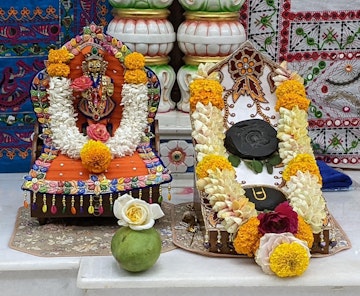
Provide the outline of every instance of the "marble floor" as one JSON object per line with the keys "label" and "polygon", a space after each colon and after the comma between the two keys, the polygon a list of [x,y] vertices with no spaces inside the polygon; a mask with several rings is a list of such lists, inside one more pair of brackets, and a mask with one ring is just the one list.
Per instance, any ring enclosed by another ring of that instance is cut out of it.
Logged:
{"label": "marble floor", "polygon": [[[230,295],[290,295],[360,295],[360,238],[359,234],[360,220],[360,189],[355,186],[354,190],[343,192],[326,192],[325,196],[330,210],[350,238],[353,248],[329,257],[312,259],[309,268],[301,278],[281,279],[263,274],[261,270],[252,260],[228,258],[211,258],[187,252],[179,249],[162,254],[154,267],[144,273],[132,274],[121,270],[111,256],[99,257],[88,257],[46,258],[29,255],[9,248],[8,243],[13,230],[17,209],[22,206],[23,193],[20,187],[22,180],[22,174],[0,174],[0,295],[9,296],[25,295],[29,296],[38,295],[54,296],[113,295],[219,295],[224,292]],[[173,202],[179,202],[192,200],[192,183],[190,179],[177,183],[173,188]],[[360,171],[346,171],[356,183],[360,185]]]}

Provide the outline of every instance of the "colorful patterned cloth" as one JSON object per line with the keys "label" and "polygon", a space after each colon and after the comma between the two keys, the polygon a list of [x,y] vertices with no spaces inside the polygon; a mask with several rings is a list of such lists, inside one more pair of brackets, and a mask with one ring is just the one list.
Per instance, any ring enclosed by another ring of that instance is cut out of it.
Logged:
{"label": "colorful patterned cloth", "polygon": [[72,37],[80,33],[83,27],[94,21],[98,25],[106,26],[111,17],[109,4],[107,0],[20,0],[18,1],[2,1],[0,5],[0,71],[1,75],[0,84],[0,172],[21,172],[29,170],[31,157],[31,136],[34,129],[35,117],[29,97],[29,90],[34,74],[44,67],[43,63],[50,47],[58,48]]}
{"label": "colorful patterned cloth", "polygon": [[241,19],[247,30],[249,40],[254,44],[257,49],[266,54],[273,60],[279,62],[285,60],[289,62],[289,68],[296,71],[305,78],[308,96],[312,101],[309,113],[309,131],[313,141],[313,148],[318,157],[333,166],[356,168],[360,168],[360,121],[359,117],[360,107],[359,81],[360,77],[360,61],[359,57],[360,41],[360,0],[349,1],[327,0],[320,1],[306,0],[276,0],[272,1],[256,0],[247,0],[240,14]]}

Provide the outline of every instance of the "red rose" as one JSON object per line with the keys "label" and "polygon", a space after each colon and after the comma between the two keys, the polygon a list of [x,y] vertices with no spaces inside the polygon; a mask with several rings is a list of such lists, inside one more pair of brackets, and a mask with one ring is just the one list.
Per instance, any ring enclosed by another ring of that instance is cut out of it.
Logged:
{"label": "red rose", "polygon": [[84,91],[88,89],[92,86],[92,81],[89,77],[85,76],[82,76],[75,79],[74,80],[71,84],[71,88],[75,91],[81,92]]}
{"label": "red rose", "polygon": [[297,214],[291,207],[288,202],[283,202],[276,207],[272,212],[258,214],[258,218],[260,222],[259,230],[262,234],[269,233],[280,233],[289,232],[294,234],[297,233],[298,227],[298,219]]}
{"label": "red rose", "polygon": [[97,124],[90,124],[87,128],[87,134],[91,139],[103,142],[105,142],[109,139],[110,135],[107,130],[105,125],[100,123],[95,123]]}

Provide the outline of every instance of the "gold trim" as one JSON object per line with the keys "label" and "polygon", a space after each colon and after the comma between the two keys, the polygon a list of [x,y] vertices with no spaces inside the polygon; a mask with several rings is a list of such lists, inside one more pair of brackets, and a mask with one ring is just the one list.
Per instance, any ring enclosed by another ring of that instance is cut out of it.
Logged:
{"label": "gold trim", "polygon": [[115,8],[113,9],[112,10],[112,14],[114,17],[123,18],[145,19],[152,19],[154,18],[159,19],[163,19],[168,17],[170,13],[170,11],[166,9],[123,9]]}
{"label": "gold trim", "polygon": [[266,200],[267,196],[265,191],[263,186],[262,188],[261,186],[261,190],[259,191],[255,191],[255,187],[253,187],[252,190],[253,195],[256,200],[261,201]]}
{"label": "gold trim", "polygon": [[203,56],[205,57],[199,56],[184,56],[183,61],[184,59],[185,64],[190,65],[198,65],[201,63],[217,63],[227,58],[226,57],[215,56],[217,57],[209,57]]}
{"label": "gold trim", "polygon": [[217,21],[220,21],[239,20],[239,13],[237,12],[214,12],[208,13],[210,12],[205,12],[195,11],[197,12],[192,11],[188,11],[184,13],[186,20],[198,20]]}
{"label": "gold trim", "polygon": [[145,64],[146,66],[159,65],[164,65],[169,63],[170,59],[168,56],[157,56],[153,57],[145,56]]}

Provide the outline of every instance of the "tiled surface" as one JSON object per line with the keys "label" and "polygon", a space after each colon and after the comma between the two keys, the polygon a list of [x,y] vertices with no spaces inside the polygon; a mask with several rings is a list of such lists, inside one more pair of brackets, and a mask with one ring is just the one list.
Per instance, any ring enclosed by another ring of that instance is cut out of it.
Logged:
{"label": "tiled surface", "polygon": [[[1,295],[25,295],[65,295],[69,296],[92,295],[196,295],[218,295],[225,292],[230,295],[240,294],[247,295],[289,295],[289,288],[292,295],[360,295],[360,239],[358,235],[360,222],[360,190],[325,193],[329,209],[348,235],[352,243],[352,248],[330,257],[313,259],[308,270],[302,277],[291,279],[281,279],[263,274],[261,270],[251,259],[225,259],[205,257],[180,250],[175,250],[161,255],[159,260],[153,268],[143,273],[137,274],[128,273],[120,269],[112,257],[54,258],[45,258],[37,257],[9,249],[8,244],[13,228],[17,209],[22,205],[23,194],[20,188],[22,174],[0,174],[0,279]],[[173,202],[183,202],[192,200],[192,189],[187,181],[177,183],[184,187],[173,187]],[[360,171],[347,171],[353,178],[360,185]]]}

